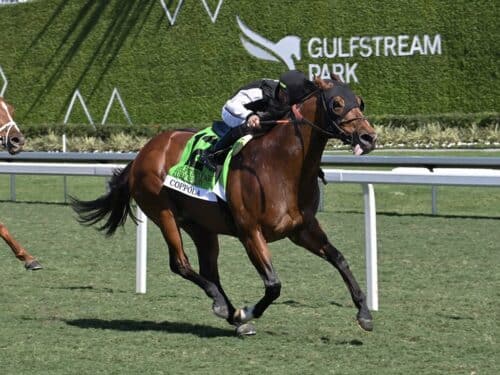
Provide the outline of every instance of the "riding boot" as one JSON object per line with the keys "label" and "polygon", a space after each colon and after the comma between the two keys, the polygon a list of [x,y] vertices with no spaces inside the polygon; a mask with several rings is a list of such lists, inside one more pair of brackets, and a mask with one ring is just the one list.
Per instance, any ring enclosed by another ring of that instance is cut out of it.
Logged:
{"label": "riding boot", "polygon": [[245,124],[231,129],[225,134],[213,145],[209,148],[203,151],[200,157],[201,162],[204,163],[206,167],[214,171],[217,169],[217,165],[223,162],[227,150],[241,137],[247,133]]}

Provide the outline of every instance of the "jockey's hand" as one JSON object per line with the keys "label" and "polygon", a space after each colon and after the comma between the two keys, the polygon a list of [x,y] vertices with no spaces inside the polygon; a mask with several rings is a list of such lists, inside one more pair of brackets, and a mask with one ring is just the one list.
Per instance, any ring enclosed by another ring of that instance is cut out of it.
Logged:
{"label": "jockey's hand", "polygon": [[247,119],[247,126],[252,129],[259,129],[261,128],[260,123],[260,119],[258,115],[254,114]]}

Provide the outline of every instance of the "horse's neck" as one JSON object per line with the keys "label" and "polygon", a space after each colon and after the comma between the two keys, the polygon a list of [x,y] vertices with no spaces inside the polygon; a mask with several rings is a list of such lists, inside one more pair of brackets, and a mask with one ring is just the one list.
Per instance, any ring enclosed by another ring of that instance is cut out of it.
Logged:
{"label": "horse's neck", "polygon": [[296,166],[300,182],[307,184],[312,180],[316,181],[323,151],[327,142],[327,138],[314,129],[309,125],[305,123],[300,124],[281,126],[279,138],[281,138],[279,142],[283,147],[287,147],[286,154],[290,156],[294,160],[293,165]]}

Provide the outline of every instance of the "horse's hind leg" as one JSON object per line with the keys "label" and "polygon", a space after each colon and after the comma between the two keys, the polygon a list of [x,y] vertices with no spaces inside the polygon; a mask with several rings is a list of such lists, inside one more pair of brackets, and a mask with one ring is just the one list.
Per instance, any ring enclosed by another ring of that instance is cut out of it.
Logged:
{"label": "horse's hind leg", "polygon": [[0,223],[0,235],[13,251],[17,259],[24,262],[26,270],[37,270],[42,269],[41,264],[30,254],[15,240],[6,227],[3,223]]}
{"label": "horse's hind leg", "polygon": [[367,306],[366,299],[349,267],[347,262],[341,252],[330,243],[326,235],[319,225],[315,218],[312,223],[310,223],[301,230],[289,238],[298,245],[303,247],[331,263],[339,272],[343,279],[351,295],[352,300],[358,309],[357,320],[361,328],[368,331],[373,330],[373,321],[372,316]]}
{"label": "horse's hind leg", "polygon": [[[145,198],[147,194],[139,195],[135,198],[143,211],[160,229],[167,244],[169,251],[169,261],[171,271],[192,282],[199,286],[214,302],[217,305],[223,306],[227,298],[219,289],[219,285],[212,280],[208,279],[203,275],[198,274],[192,267],[184,250],[182,238],[180,230],[174,214],[174,210],[167,194],[163,193],[158,196]],[[206,274],[210,274],[211,271],[207,268],[202,271]]]}
{"label": "horse's hind leg", "polygon": [[220,282],[218,267],[219,244],[218,239],[216,234],[208,231],[197,224],[191,224],[182,227],[191,237],[196,247],[199,260],[200,275],[214,284],[217,288],[219,293],[214,293],[213,304],[212,309],[216,315],[227,320],[230,324],[234,324],[233,319],[235,310],[229,299],[225,293]]}

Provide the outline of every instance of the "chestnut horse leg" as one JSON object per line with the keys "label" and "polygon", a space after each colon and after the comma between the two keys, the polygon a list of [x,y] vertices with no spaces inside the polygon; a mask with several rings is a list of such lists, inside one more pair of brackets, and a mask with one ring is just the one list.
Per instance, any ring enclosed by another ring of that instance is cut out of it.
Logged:
{"label": "chestnut horse leg", "polygon": [[24,249],[24,247],[19,244],[12,236],[4,224],[0,222],[0,236],[2,237],[12,250],[17,258],[25,263],[25,268],[28,270],[38,270],[43,268],[38,261]]}
{"label": "chestnut horse leg", "polygon": [[226,319],[230,324],[234,324],[233,320],[235,309],[224,291],[220,282],[218,267],[219,244],[217,235],[196,224],[192,223],[182,227],[191,237],[196,247],[199,261],[200,275],[207,280],[213,283],[217,288],[220,293],[213,293],[216,297],[213,298],[214,302],[212,308],[215,314],[219,317]]}
{"label": "chestnut horse leg", "polygon": [[274,300],[279,297],[281,289],[281,284],[275,271],[271,261],[271,255],[265,239],[260,231],[256,231],[247,237],[239,237],[243,244],[252,263],[264,281],[265,289],[265,293],[262,299],[260,299],[256,305],[252,307],[245,307],[236,311],[235,316],[235,321],[244,323],[249,321],[254,318],[259,318]]}
{"label": "chestnut horse leg", "polygon": [[347,262],[341,252],[332,245],[316,219],[315,218],[310,222],[306,223],[301,230],[290,236],[291,240],[298,245],[306,249],[331,263],[339,272],[347,286],[354,304],[358,308],[357,319],[358,323],[362,329],[369,331],[373,331],[373,320],[370,312],[367,306],[366,299],[349,267]]}
{"label": "chestnut horse leg", "polygon": [[[192,282],[200,287],[213,301],[214,313],[225,318],[224,310],[230,310],[227,300],[223,292],[219,288],[219,284],[216,283],[216,279],[210,280],[194,271],[184,250],[180,229],[174,215],[174,209],[166,192],[162,190],[159,195],[153,195],[144,188],[140,193],[136,191],[134,198],[141,208],[144,213],[159,227],[167,244],[169,252],[169,262],[171,271]],[[203,273],[209,273],[210,264],[208,264],[206,270],[203,266]],[[145,183],[149,180],[144,177],[140,182]],[[228,321],[232,323],[232,316],[228,316]],[[193,225],[190,231],[194,231]],[[213,250],[213,248],[209,248],[208,251]],[[143,187],[147,187],[147,183]],[[216,241],[216,237],[212,242]]]}

